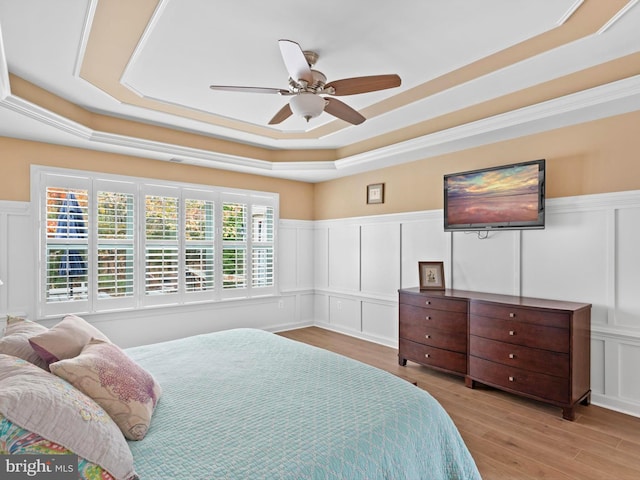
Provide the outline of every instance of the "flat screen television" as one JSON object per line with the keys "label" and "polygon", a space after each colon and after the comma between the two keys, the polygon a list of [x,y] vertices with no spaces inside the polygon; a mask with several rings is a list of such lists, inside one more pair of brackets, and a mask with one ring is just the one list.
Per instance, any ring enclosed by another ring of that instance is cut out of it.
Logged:
{"label": "flat screen television", "polygon": [[545,160],[543,159],[477,170],[444,175],[444,231],[467,231],[512,229],[543,229],[545,224]]}

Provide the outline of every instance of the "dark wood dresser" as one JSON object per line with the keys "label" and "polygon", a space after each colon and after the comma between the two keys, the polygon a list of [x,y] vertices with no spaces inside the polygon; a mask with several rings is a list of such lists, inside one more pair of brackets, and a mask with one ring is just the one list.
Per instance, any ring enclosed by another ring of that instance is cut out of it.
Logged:
{"label": "dark wood dresser", "polygon": [[467,372],[468,314],[468,301],[464,298],[458,298],[454,295],[439,291],[419,291],[419,289],[408,289],[399,291],[399,362],[402,366],[406,365],[407,360],[448,372],[464,376]]}
{"label": "dark wood dresser", "polygon": [[[587,304],[464,291],[448,290],[442,292],[422,291],[416,288],[400,290],[399,317],[399,363],[404,366],[408,360],[466,376],[466,385],[472,388],[479,383],[562,407],[564,419],[575,419],[575,407],[580,402],[588,404],[590,400],[590,317],[591,305]],[[461,366],[459,354],[465,356],[465,365]],[[465,348],[461,348],[461,337],[467,342]],[[462,323],[459,316],[464,316],[466,322]]]}

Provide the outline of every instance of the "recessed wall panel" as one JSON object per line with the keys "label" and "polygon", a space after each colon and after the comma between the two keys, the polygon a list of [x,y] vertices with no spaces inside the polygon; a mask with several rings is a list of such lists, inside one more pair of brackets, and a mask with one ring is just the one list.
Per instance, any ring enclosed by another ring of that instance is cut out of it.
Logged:
{"label": "recessed wall panel", "polygon": [[361,289],[364,294],[395,297],[400,286],[400,225],[396,223],[384,223],[376,225],[362,225],[361,230]]}
{"label": "recessed wall panel", "polygon": [[337,290],[357,292],[360,288],[360,230],[359,226],[348,225],[346,226],[338,225],[329,228],[329,244],[328,253],[329,257],[328,261],[329,269],[329,288]]}
{"label": "recessed wall panel", "polygon": [[605,393],[605,341],[601,339],[596,339],[592,338],[591,345],[591,388],[593,392],[603,394]]}
{"label": "recessed wall panel", "polygon": [[286,228],[280,227],[278,238],[278,261],[280,289],[284,291],[295,289],[297,285],[297,277],[296,273],[297,267],[297,230],[294,228]]}
{"label": "recessed wall panel", "polygon": [[620,384],[620,396],[624,398],[632,400],[640,406],[640,375],[638,375],[638,366],[640,366],[640,341],[638,344],[620,343],[619,348]]}
{"label": "recessed wall panel", "polygon": [[340,329],[356,332],[361,332],[361,316],[360,301],[341,297],[331,296],[329,304],[329,324]]}
{"label": "recessed wall panel", "polygon": [[640,208],[626,208],[617,211],[616,222],[616,310],[615,323],[622,326],[640,328]]}
{"label": "recessed wall panel", "polygon": [[297,246],[296,250],[297,254],[297,287],[301,289],[309,289],[313,288],[314,282],[314,230],[307,228],[301,228],[297,230]]}
{"label": "recessed wall panel", "polygon": [[313,237],[314,241],[312,246],[314,254],[313,263],[314,287],[320,289],[327,289],[329,280],[328,277],[329,265],[328,261],[329,257],[329,228],[319,228],[314,231]]}
{"label": "recessed wall panel", "polygon": [[547,213],[547,225],[545,229],[523,232],[522,247],[522,292],[524,296],[583,302],[593,304],[591,315],[592,323],[607,323],[607,300],[609,285],[609,271],[607,261],[609,257],[608,228],[606,212],[601,210],[594,211],[579,211],[568,213]]}
{"label": "recessed wall panel", "polygon": [[[445,279],[448,286],[458,289],[505,294],[517,294],[518,287],[517,282],[518,263],[517,250],[518,231],[501,231],[499,232],[482,232],[480,238],[476,232],[453,232],[452,237],[452,279]],[[489,234],[486,238],[482,238],[485,234]]]}
{"label": "recessed wall panel", "polygon": [[443,231],[442,217],[422,221],[408,222],[401,224],[401,247],[402,255],[401,270],[401,280],[402,288],[419,287],[418,262],[423,261],[447,261],[447,242],[450,234]]}
{"label": "recessed wall panel", "polygon": [[373,302],[362,301],[362,332],[368,336],[380,338],[388,343],[391,338],[397,345],[398,333],[398,307],[395,305],[385,305]]}

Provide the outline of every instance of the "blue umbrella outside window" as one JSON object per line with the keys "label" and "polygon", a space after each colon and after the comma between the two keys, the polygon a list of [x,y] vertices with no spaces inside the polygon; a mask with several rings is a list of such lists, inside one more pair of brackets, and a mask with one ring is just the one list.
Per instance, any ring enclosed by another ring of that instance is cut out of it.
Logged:
{"label": "blue umbrella outside window", "polygon": [[[68,192],[57,216],[57,221],[56,238],[87,238],[87,228],[82,209],[81,208],[74,193]],[[66,249],[61,256],[58,273],[61,276],[70,279],[81,277],[87,276],[87,264],[82,254],[82,252],[76,249]],[[70,293],[73,294],[72,285],[70,285]]]}

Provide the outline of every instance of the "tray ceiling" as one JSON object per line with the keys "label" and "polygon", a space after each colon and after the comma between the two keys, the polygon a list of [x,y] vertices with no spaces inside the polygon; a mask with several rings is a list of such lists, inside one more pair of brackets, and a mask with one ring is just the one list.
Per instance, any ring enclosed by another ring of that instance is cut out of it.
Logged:
{"label": "tray ceiling", "polygon": [[[31,0],[27,2],[0,0],[0,122],[0,135],[310,181],[320,181],[448,151],[640,108],[638,89],[640,70],[640,9],[637,0],[539,0],[489,0],[473,3],[466,0],[385,2],[371,9],[371,2],[326,0],[322,5],[283,0],[276,3],[251,0],[240,2],[212,2],[205,0],[139,0],[132,2]],[[288,77],[278,46],[278,38],[291,39],[320,55],[315,67],[332,80],[359,76],[396,73],[403,79],[399,88],[339,98],[368,118],[356,127],[324,113],[308,122],[294,116],[275,126],[266,123],[290,98],[277,95],[212,91],[209,84],[286,88]]]}

